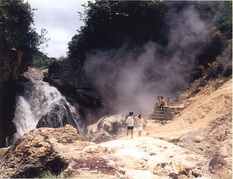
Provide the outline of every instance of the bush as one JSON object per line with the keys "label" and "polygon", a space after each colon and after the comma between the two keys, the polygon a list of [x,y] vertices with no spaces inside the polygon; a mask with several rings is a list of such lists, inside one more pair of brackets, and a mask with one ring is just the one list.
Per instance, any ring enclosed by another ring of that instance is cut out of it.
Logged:
{"label": "bush", "polygon": [[224,70],[222,65],[216,62],[212,62],[214,63],[208,63],[209,67],[207,70],[207,78],[218,78],[220,74],[221,75],[223,71]]}
{"label": "bush", "polygon": [[39,176],[39,178],[57,178],[57,176],[53,173],[50,171],[49,170],[42,172]]}
{"label": "bush", "polygon": [[232,65],[228,65],[223,75],[224,77],[228,77],[232,76]]}
{"label": "bush", "polygon": [[41,70],[48,68],[48,66],[54,62],[55,60],[56,62],[56,58],[50,58],[46,55],[41,52],[38,52],[34,54],[33,57],[32,63],[31,66],[32,67],[40,69],[43,69]]}

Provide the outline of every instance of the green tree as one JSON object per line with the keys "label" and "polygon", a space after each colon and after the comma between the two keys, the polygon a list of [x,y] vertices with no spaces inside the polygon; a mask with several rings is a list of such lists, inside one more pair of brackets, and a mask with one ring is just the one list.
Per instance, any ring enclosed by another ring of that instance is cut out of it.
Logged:
{"label": "green tree", "polygon": [[0,0],[0,40],[1,42],[0,51],[3,52],[10,49],[14,48],[16,49],[20,49],[24,51],[32,51],[36,49],[41,42],[40,41],[40,36],[34,31],[36,30],[32,28],[33,20],[33,12],[28,2],[23,2],[23,0]]}
{"label": "green tree", "polygon": [[49,58],[48,56],[43,53],[38,51],[39,52],[33,53],[33,58],[31,66],[32,67],[40,69],[43,69],[41,70],[48,68],[48,66],[54,62],[55,60],[56,62],[56,58]]}
{"label": "green tree", "polygon": [[97,49],[107,50],[115,48],[117,49],[125,43],[127,43],[129,49],[130,48],[136,46],[142,46],[146,42],[150,40],[162,44],[166,44],[166,25],[165,16],[167,9],[164,2],[158,1],[116,1],[98,0],[94,2],[89,1],[85,7],[84,18],[83,18],[85,25],[79,30],[79,34],[76,34],[69,43],[69,58],[77,60],[78,59],[83,63],[85,59],[85,53],[90,50]]}

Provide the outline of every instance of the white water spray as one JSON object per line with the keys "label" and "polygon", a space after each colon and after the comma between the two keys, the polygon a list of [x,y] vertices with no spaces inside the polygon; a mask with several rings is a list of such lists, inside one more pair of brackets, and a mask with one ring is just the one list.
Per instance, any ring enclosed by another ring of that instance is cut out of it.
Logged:
{"label": "white water spray", "polygon": [[38,81],[31,81],[33,82],[28,82],[24,84],[24,89],[23,94],[19,94],[17,97],[16,102],[16,107],[15,116],[13,120],[13,122],[15,125],[17,131],[14,135],[15,138],[18,138],[27,133],[33,129],[35,129],[40,119],[48,113],[54,108],[54,106],[58,104],[61,105],[60,101],[63,100],[65,105],[67,105],[70,111],[71,115],[72,118],[76,126],[74,127],[78,128],[78,130],[81,135],[84,135],[84,125],[80,119],[80,117],[77,112],[75,108],[70,104],[66,100],[55,87],[49,86],[46,82]]}

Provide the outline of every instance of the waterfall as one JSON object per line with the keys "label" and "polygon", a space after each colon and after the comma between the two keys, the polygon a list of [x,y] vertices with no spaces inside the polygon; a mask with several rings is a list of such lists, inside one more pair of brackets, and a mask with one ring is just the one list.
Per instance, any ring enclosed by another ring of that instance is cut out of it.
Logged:
{"label": "waterfall", "polygon": [[14,135],[15,138],[18,138],[27,133],[33,129],[40,127],[62,127],[67,124],[71,124],[73,126],[78,129],[80,135],[84,135],[84,130],[85,126],[76,110],[55,87],[50,86],[48,83],[41,81],[32,81],[23,84],[23,91],[17,95],[16,100],[16,105],[15,116],[13,122],[16,128],[16,132]]}

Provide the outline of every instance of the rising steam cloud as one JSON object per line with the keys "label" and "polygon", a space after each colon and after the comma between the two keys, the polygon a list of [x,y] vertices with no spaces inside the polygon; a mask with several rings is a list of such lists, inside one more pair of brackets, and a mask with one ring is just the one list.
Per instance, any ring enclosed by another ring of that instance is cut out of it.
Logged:
{"label": "rising steam cloud", "polygon": [[173,99],[183,90],[187,88],[191,72],[194,66],[194,60],[199,51],[200,44],[203,44],[203,40],[206,40],[204,33],[205,31],[205,23],[200,19],[198,14],[192,6],[179,14],[173,14],[170,18],[169,16],[172,29],[168,35],[169,43],[164,49],[153,42],[146,43],[143,48],[135,48],[129,51],[126,47],[122,47],[121,49],[108,51],[95,51],[87,55],[87,58],[85,66],[86,74],[91,78],[103,97],[103,101],[110,111],[115,113],[122,112],[127,113],[132,110],[135,113],[141,113],[146,116],[153,108],[158,95],[169,96]]}

